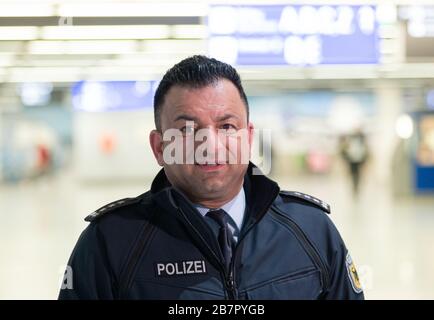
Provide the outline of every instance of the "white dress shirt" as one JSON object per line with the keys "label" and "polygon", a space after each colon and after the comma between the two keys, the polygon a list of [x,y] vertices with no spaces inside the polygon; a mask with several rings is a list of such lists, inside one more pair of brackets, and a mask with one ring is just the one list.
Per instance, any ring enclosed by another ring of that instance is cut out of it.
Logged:
{"label": "white dress shirt", "polygon": [[[231,200],[223,205],[220,209],[222,209],[231,217],[233,221],[236,225],[238,229],[238,231],[241,230],[242,225],[246,206],[246,202],[244,188],[241,188],[238,194]],[[211,209],[197,204],[194,204],[196,208],[202,216],[205,216]],[[230,223],[228,223],[229,227],[234,235],[235,240],[237,240],[237,235],[238,233]]]}

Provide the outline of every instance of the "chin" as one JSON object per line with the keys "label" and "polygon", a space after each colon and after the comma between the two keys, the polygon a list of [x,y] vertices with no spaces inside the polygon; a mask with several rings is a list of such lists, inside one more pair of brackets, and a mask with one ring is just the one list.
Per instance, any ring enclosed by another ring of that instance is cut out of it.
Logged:
{"label": "chin", "polygon": [[220,182],[222,181],[211,182],[209,180],[208,182],[203,184],[201,189],[200,191],[208,193],[223,193],[221,192],[228,188]]}

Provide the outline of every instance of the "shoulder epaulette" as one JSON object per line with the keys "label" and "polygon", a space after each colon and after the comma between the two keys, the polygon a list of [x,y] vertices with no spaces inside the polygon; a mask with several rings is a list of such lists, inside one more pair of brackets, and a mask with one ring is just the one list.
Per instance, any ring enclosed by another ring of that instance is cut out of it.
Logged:
{"label": "shoulder epaulette", "polygon": [[330,214],[330,205],[323,201],[317,198],[307,194],[295,191],[287,191],[281,190],[280,193],[281,195],[289,197],[294,197],[308,202],[318,207],[323,210],[327,213]]}
{"label": "shoulder epaulette", "polygon": [[135,203],[141,200],[140,196],[134,198],[126,198],[114,201],[96,210],[87,216],[84,220],[88,222],[90,222],[94,221],[103,215],[107,214],[115,209],[128,205]]}

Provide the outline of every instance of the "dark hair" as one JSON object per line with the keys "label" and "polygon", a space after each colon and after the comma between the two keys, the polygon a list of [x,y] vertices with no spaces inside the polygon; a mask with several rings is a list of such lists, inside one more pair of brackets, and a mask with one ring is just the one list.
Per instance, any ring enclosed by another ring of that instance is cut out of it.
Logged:
{"label": "dark hair", "polygon": [[154,98],[154,118],[156,129],[161,131],[160,115],[165,96],[171,87],[176,85],[185,87],[200,88],[216,83],[221,79],[226,79],[232,82],[238,90],[241,98],[246,106],[247,116],[247,120],[249,117],[249,108],[247,98],[241,83],[240,77],[236,70],[229,64],[201,55],[195,55],[181,61],[168,70],[163,77],[156,91]]}

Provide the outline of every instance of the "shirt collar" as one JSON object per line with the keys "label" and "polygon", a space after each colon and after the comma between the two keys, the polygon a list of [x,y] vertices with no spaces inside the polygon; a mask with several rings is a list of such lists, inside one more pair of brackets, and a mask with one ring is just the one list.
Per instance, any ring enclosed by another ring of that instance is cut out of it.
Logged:
{"label": "shirt collar", "polygon": [[[246,204],[246,200],[245,195],[244,188],[242,187],[237,195],[233,199],[226,203],[221,207],[232,219],[235,223],[240,231],[243,221]],[[203,217],[210,209],[197,204],[194,204],[196,208]]]}

